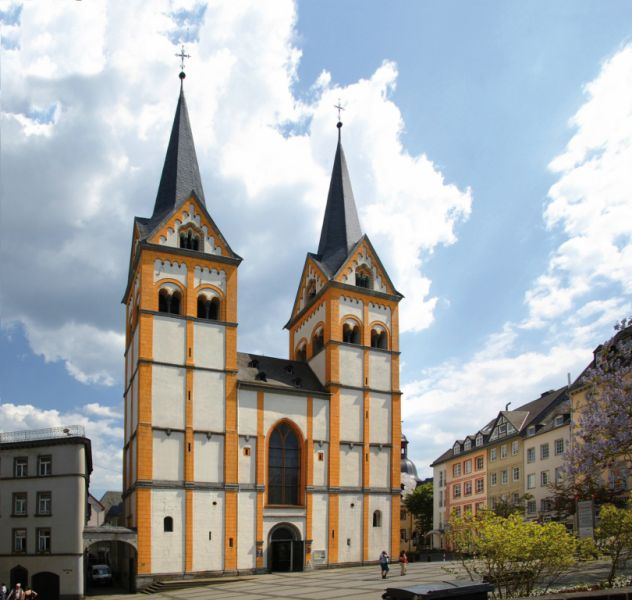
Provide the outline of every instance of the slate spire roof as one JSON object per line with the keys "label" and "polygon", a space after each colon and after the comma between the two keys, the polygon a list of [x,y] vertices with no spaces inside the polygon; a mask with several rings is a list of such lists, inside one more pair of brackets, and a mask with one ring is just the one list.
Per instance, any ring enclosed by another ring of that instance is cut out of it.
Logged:
{"label": "slate spire roof", "polygon": [[362,236],[362,233],[356,207],[345,157],[340,138],[340,130],[342,123],[338,122],[339,131],[338,142],[331,177],[327,201],[318,250],[318,258],[329,270],[332,274],[336,272],[347,257],[352,248]]}
{"label": "slate spire roof", "polygon": [[155,221],[179,206],[194,194],[202,204],[205,204],[203,191],[186,102],[182,84],[163,168],[153,213],[151,220]]}

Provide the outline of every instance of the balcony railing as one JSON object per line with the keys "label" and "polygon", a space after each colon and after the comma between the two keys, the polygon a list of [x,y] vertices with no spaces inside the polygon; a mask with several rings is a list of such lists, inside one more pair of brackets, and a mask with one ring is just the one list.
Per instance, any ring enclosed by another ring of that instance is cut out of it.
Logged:
{"label": "balcony railing", "polygon": [[10,443],[36,441],[52,439],[79,437],[85,437],[85,430],[83,426],[79,425],[72,425],[65,427],[61,427],[33,430],[28,430],[0,433],[0,443]]}

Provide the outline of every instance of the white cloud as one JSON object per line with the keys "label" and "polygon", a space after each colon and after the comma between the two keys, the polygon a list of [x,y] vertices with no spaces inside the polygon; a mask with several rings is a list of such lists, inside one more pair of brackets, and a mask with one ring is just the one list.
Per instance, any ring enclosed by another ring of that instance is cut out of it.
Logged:
{"label": "white cloud", "polygon": [[[114,384],[122,372],[123,313],[119,303],[125,286],[132,217],[151,214],[178,91],[176,48],[168,39],[179,27],[172,15],[178,8],[195,9],[194,2],[172,3],[154,2],[50,4],[23,4],[17,35],[20,47],[3,52],[3,254],[2,287],[3,319],[23,326],[32,350],[49,361],[64,361],[69,374],[85,383]],[[199,41],[188,45],[186,92],[209,209],[234,249],[246,258],[240,270],[240,349],[284,355],[288,344],[280,326],[287,320],[305,252],[316,250],[336,140],[334,104],[339,96],[346,105],[344,142],[362,223],[405,298],[401,313],[401,330],[417,331],[432,322],[435,303],[422,261],[439,245],[454,243],[456,226],[470,215],[471,194],[445,182],[439,170],[426,155],[412,156],[402,145],[403,117],[391,97],[397,81],[397,66],[387,61],[365,78],[340,88],[325,71],[315,81],[308,100],[299,100],[294,90],[301,53],[296,40],[296,6],[290,0],[272,3],[226,1],[209,4],[199,28]],[[42,124],[37,115],[48,106],[56,108]]]}
{"label": "white cloud", "polygon": [[42,429],[80,425],[84,427],[86,435],[91,441],[93,464],[93,473],[90,484],[91,491],[98,496],[106,490],[121,490],[122,453],[121,442],[123,435],[120,419],[120,409],[104,406],[94,403],[87,406],[85,412],[91,413],[93,417],[86,416],[80,407],[63,413],[55,409],[43,409],[30,405],[18,405],[3,402],[0,406],[0,420],[3,432]]}

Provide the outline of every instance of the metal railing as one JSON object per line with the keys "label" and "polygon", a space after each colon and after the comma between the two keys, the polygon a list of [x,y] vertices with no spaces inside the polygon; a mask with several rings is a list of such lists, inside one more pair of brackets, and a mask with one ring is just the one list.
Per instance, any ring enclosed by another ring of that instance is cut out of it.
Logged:
{"label": "metal railing", "polygon": [[59,427],[35,430],[28,430],[9,432],[0,432],[0,443],[6,443],[25,442],[52,439],[79,437],[85,437],[85,428],[80,425],[72,425],[65,427]]}

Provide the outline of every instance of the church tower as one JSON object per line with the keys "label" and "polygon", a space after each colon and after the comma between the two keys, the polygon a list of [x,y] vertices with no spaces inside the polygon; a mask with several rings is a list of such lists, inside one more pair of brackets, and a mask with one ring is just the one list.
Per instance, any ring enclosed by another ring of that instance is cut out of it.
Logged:
{"label": "church tower", "polygon": [[393,557],[399,553],[401,398],[399,383],[399,345],[398,304],[403,297],[395,288],[367,235],[362,233],[340,136],[342,123],[338,122],[338,141],[318,250],[307,255],[290,319],[286,326],[289,331],[290,359],[306,361],[330,395],[328,411],[328,441],[325,464],[319,475],[314,467],[314,484],[306,490],[308,511],[312,516],[313,528],[327,527],[322,533],[327,541],[327,563],[332,564],[358,563],[375,560],[381,550],[388,550]]}
{"label": "church tower", "polygon": [[136,568],[139,587],[159,574],[237,570],[237,349],[237,270],[242,258],[235,254],[207,211],[183,88],[184,73],[180,73],[180,92],[152,217],[134,220],[128,282],[123,299],[126,311],[125,382],[125,432],[123,482],[127,527],[137,528],[138,556]]}

